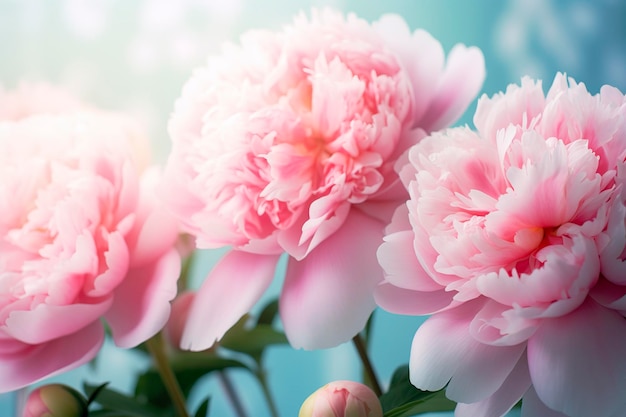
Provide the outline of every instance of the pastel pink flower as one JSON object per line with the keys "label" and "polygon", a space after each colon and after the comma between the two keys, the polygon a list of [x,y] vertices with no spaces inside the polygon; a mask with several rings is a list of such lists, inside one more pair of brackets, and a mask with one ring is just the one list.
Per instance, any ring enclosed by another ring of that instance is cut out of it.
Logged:
{"label": "pastel pink flower", "polygon": [[349,381],[334,381],[320,388],[308,397],[303,403],[299,412],[298,417],[382,417],[383,413],[381,404],[375,393],[368,387],[360,383]]}
{"label": "pastel pink flower", "polygon": [[375,305],[372,292],[382,273],[374,255],[384,228],[396,206],[407,198],[392,167],[401,154],[428,131],[446,126],[460,116],[481,86],[485,74],[482,52],[458,44],[451,52],[444,67],[444,54],[440,44],[422,29],[411,33],[401,17],[390,15],[371,25],[355,16],[314,10],[310,19],[301,14],[280,32],[252,31],[242,36],[240,45],[227,45],[220,56],[214,56],[187,81],[169,124],[173,148],[166,167],[165,200],[201,248],[233,247],[208,276],[194,301],[181,345],[194,351],[208,348],[257,301],[272,281],[278,259],[285,252],[289,257],[279,310],[289,340],[294,347],[315,348],[330,347],[350,339],[361,330]]}
{"label": "pastel pink flower", "polygon": [[607,85],[594,97],[581,85],[559,73],[546,96],[540,83],[527,78],[491,98],[480,98],[474,119],[477,132],[464,126],[432,134],[409,151],[409,164],[397,166],[411,198],[395,214],[377,256],[387,276],[376,292],[376,300],[384,309],[401,314],[434,314],[417,330],[411,350],[410,375],[413,385],[426,390],[446,389],[447,396],[458,403],[455,416],[502,416],[523,397],[522,415],[526,417],[559,416],[619,417],[626,406],[626,320],[625,210],[626,100],[619,91]]}
{"label": "pastel pink flower", "polygon": [[88,105],[83,102],[64,88],[43,82],[20,82],[16,89],[12,90],[5,90],[0,85],[0,120],[19,120],[33,115],[48,114],[61,114],[88,109]]}
{"label": "pastel pink flower", "polygon": [[55,115],[35,115],[16,121],[0,121],[0,295],[0,392],[10,391],[85,363],[96,355],[103,341],[104,331],[101,319],[105,320],[117,345],[124,347],[133,347],[155,334],[166,323],[170,308],[169,301],[174,298],[181,260],[174,246],[178,233],[177,221],[158,207],[155,191],[159,175],[155,169],[141,170],[137,162],[145,157],[136,154],[142,134],[135,124],[120,115],[90,111]]}

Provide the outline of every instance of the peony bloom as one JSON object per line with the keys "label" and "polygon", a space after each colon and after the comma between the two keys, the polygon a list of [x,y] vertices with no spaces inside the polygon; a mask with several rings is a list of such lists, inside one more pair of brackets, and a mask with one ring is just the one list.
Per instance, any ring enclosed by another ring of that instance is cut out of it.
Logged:
{"label": "peony bloom", "polygon": [[78,392],[71,387],[59,384],[49,384],[40,387],[32,391],[29,395],[26,401],[22,417],[81,417],[86,416],[88,407],[86,399]]}
{"label": "peony bloom", "polygon": [[382,407],[375,393],[368,387],[360,383],[349,381],[334,381],[322,387],[309,396],[302,405],[299,413],[299,417],[382,417],[383,414]]}
{"label": "peony bloom", "polygon": [[400,167],[400,175],[412,198],[397,211],[377,255],[387,277],[377,290],[375,299],[384,309],[401,314],[434,314],[417,330],[411,350],[410,375],[413,385],[426,390],[446,389],[447,396],[458,403],[456,416],[502,416],[523,397],[522,416],[616,417],[624,415],[626,384],[626,250],[625,212],[626,99],[617,89],[605,85],[597,96],[590,95],[585,87],[559,73],[545,97],[540,83],[524,78],[520,86],[510,86],[504,94],[480,98],[474,120],[477,132],[460,127],[431,135],[409,151],[410,164]]}
{"label": "peony bloom", "polygon": [[122,347],[133,347],[155,334],[166,323],[170,308],[169,301],[174,298],[181,260],[174,246],[178,233],[177,222],[158,207],[154,191],[159,177],[155,169],[142,170],[137,162],[145,157],[134,153],[140,148],[139,131],[130,121],[118,115],[92,111],[54,115],[35,115],[16,121],[0,121],[0,284],[0,392],[10,391],[85,363],[95,356],[103,342],[104,328],[101,319],[106,321],[116,344]]}
{"label": "peony bloom", "polygon": [[392,167],[401,154],[427,132],[447,125],[459,117],[481,87],[484,76],[483,55],[478,49],[457,45],[450,53],[446,66],[441,45],[424,31],[411,32],[399,16],[385,16],[373,26],[351,14],[346,17],[327,9],[313,14],[310,20],[302,15],[280,32],[255,31],[244,34],[239,45],[230,45],[193,74],[178,100],[169,127],[173,144],[165,174],[164,199],[202,249],[228,246],[232,249],[209,274],[193,303],[181,346],[195,351],[208,348],[256,302],[272,281],[277,261],[283,252],[289,256],[279,309],[288,338],[294,347],[325,348],[347,341],[361,330],[375,305],[372,292],[383,275],[374,255],[393,210],[407,197]]}

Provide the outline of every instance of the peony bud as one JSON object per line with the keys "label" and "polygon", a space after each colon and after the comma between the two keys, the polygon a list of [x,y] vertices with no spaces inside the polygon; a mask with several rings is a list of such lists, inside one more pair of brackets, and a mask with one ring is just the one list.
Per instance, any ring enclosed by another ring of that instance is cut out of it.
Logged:
{"label": "peony bud", "polygon": [[87,416],[87,410],[88,406],[87,401],[81,394],[72,388],[61,384],[48,384],[40,387],[32,391],[27,398],[24,410],[23,417],[80,417]]}
{"label": "peony bud", "polygon": [[383,413],[381,405],[375,393],[368,387],[362,384],[351,381],[334,381],[322,387],[309,396],[304,402],[300,408],[299,417],[382,417]]}

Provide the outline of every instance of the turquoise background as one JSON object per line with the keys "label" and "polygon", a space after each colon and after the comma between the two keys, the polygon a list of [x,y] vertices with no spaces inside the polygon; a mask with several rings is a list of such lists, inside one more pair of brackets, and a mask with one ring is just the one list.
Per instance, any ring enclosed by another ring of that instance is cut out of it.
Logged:
{"label": "turquoise background", "polygon": [[[199,65],[225,41],[236,41],[239,34],[249,28],[280,28],[299,11],[326,5],[353,12],[372,22],[385,13],[398,13],[406,19],[411,28],[424,28],[440,41],[446,51],[459,42],[480,47],[485,54],[487,77],[482,92],[491,95],[526,75],[544,80],[544,86],[548,88],[557,70],[584,82],[593,94],[604,84],[611,84],[626,92],[626,5],[618,0],[514,0],[510,1],[482,0],[290,1],[226,0],[0,0],[0,84],[11,90],[21,79],[44,80],[65,85],[82,97],[100,106],[132,112],[145,122],[154,143],[156,159],[163,162],[169,147],[165,124],[182,85],[194,67]],[[352,344],[346,344],[333,349],[311,352],[282,347],[273,348],[268,354],[269,380],[282,416],[295,416],[303,399],[322,384],[337,379],[360,379],[360,370]],[[394,369],[408,360],[412,335],[423,319],[395,316],[378,310],[374,317],[372,356],[381,380],[387,382]],[[146,359],[131,352],[122,351],[107,343],[94,367],[83,367],[53,379],[78,386],[85,380],[94,383],[109,381],[120,390],[130,390],[135,373],[148,366]],[[266,416],[268,412],[255,381],[243,373],[232,374],[250,416]],[[193,407],[208,393],[212,393],[211,416],[233,416],[217,382],[208,376],[190,398]],[[0,417],[15,416],[15,404],[25,392],[0,396]],[[204,252],[194,272],[196,282],[201,279],[222,252]],[[279,275],[266,299],[278,294],[281,280]],[[459,123],[471,123],[474,103]]]}

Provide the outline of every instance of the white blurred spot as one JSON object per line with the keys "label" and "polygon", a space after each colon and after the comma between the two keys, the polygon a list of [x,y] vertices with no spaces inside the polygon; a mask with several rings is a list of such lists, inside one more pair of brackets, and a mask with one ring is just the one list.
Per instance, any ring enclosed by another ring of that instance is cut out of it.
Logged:
{"label": "white blurred spot", "polygon": [[82,0],[65,0],[63,8],[65,21],[68,25],[68,29],[73,35],[86,40],[95,38],[101,36],[106,29],[111,6],[111,0],[92,0],[88,1]]}
{"label": "white blurred spot", "polygon": [[157,45],[148,39],[138,38],[133,41],[130,44],[127,51],[129,64],[133,70],[139,73],[147,73],[156,70],[160,63],[162,56]]}

